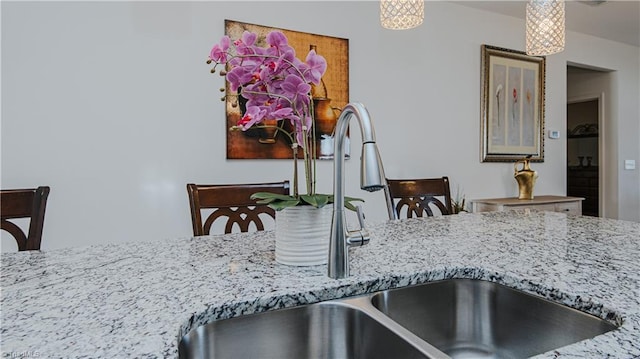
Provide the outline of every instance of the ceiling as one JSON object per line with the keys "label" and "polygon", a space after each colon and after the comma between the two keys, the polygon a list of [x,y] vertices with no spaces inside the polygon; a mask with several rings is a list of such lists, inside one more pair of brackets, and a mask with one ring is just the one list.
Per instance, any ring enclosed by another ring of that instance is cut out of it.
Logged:
{"label": "ceiling", "polygon": [[[609,0],[604,2],[600,1],[565,1],[565,15],[566,29],[569,30],[640,47],[640,0]],[[522,0],[496,1],[487,1],[470,0],[466,1],[454,1],[455,3],[466,6],[524,19],[525,15],[526,1]]]}

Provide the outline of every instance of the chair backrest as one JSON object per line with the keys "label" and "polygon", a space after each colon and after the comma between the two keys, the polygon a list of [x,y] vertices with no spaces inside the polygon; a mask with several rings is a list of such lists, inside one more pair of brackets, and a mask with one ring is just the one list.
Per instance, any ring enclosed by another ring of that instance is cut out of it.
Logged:
{"label": "chair backrest", "polygon": [[433,216],[436,207],[442,215],[448,215],[453,213],[449,181],[447,176],[439,178],[411,179],[387,179],[386,196],[390,219],[407,218],[411,218],[415,216],[420,217],[425,213],[429,216]]}
{"label": "chair backrest", "polygon": [[[257,192],[271,192],[280,194],[289,195],[290,191],[289,181],[282,182],[245,184],[230,184],[206,185],[186,184],[189,197],[194,236],[208,235],[214,222],[218,219],[226,220],[225,233],[231,233],[236,223],[242,233],[249,231],[249,227],[253,223],[257,230],[264,230],[264,225],[260,215],[265,214],[275,219],[275,211],[266,205],[257,204],[250,196]],[[202,223],[203,209],[209,209],[213,210]]]}
{"label": "chair backrest", "polygon": [[[7,231],[14,237],[17,242],[19,251],[32,250],[40,250],[47,199],[51,188],[47,186],[42,186],[35,189],[22,189],[0,190],[0,203],[1,229]],[[17,225],[9,219],[30,218],[29,225],[28,235]]]}

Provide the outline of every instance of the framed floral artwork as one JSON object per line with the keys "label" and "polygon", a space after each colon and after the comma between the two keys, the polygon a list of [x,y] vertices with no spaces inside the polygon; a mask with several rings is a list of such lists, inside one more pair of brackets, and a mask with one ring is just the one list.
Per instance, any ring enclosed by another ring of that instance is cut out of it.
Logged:
{"label": "framed floral artwork", "polygon": [[[225,20],[225,34],[232,39],[240,39],[246,30],[257,34],[256,45],[265,46],[265,40],[268,33],[275,30],[281,31],[287,38],[289,43],[294,49],[297,57],[304,61],[306,55],[312,49],[325,58],[327,66],[321,82],[318,86],[312,86],[311,93],[314,105],[315,147],[316,158],[323,159],[333,159],[333,131],[342,108],[349,103],[349,48],[348,39],[333,37],[246,23],[230,20]],[[244,131],[227,131],[227,159],[292,159],[291,140],[284,134],[291,131],[287,127],[287,121],[277,121],[281,131],[276,128],[257,128]],[[241,96],[229,96],[229,86],[227,82],[226,111],[226,128],[228,129],[236,125],[243,115],[243,100]]]}
{"label": "framed floral artwork", "polygon": [[544,147],[545,57],[529,56],[522,52],[482,44],[481,55],[481,162],[511,162],[527,157],[534,162],[544,162]]}

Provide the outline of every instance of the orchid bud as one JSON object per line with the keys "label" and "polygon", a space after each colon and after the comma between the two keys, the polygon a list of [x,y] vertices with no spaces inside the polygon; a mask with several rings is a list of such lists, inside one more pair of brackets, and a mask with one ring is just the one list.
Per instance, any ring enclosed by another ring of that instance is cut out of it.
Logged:
{"label": "orchid bud", "polygon": [[226,76],[227,72],[226,70],[221,70],[220,72],[220,76]]}
{"label": "orchid bud", "polygon": [[226,100],[226,96],[224,96],[219,99],[224,102]]}
{"label": "orchid bud", "polygon": [[215,73],[216,72],[215,68],[212,68],[210,71],[210,73]]}
{"label": "orchid bud", "polygon": [[206,62],[207,64],[211,64],[212,60],[210,59],[209,58]]}
{"label": "orchid bud", "polygon": [[224,92],[225,90],[226,89],[222,87],[220,88],[219,89],[220,92]]}

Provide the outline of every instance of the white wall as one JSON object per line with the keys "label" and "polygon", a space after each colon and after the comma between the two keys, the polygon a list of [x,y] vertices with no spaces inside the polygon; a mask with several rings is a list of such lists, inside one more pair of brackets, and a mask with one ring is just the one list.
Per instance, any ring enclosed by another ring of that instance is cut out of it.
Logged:
{"label": "white wall", "polygon": [[[43,249],[111,242],[151,240],[191,235],[186,182],[217,183],[285,180],[292,169],[289,160],[225,160],[224,106],[219,99],[220,77],[210,74],[205,61],[210,48],[224,33],[224,18],[350,39],[350,99],[365,104],[372,116],[388,177],[426,177],[446,175],[470,198],[514,196],[517,192],[512,163],[480,163],[480,45],[485,44],[521,50],[524,46],[524,21],[444,2],[427,2],[424,25],[410,31],[388,31],[379,26],[377,1],[359,2],[197,2],[181,3],[119,2],[2,2],[2,188],[51,185],[44,230]],[[564,53],[547,58],[546,128],[566,131],[566,61],[574,61],[618,71],[612,95],[616,100],[620,158],[639,158],[638,140],[638,66],[640,59],[638,48],[569,32]],[[535,194],[565,194],[566,140],[545,140],[545,162],[531,166],[540,173]],[[382,192],[368,194],[358,189],[359,131],[352,131],[352,160],[347,161],[347,194],[366,198],[365,211],[369,221],[387,218]],[[640,220],[639,171],[620,172],[620,213],[627,219]],[[320,162],[319,190],[328,192],[332,189],[332,162]]]}

